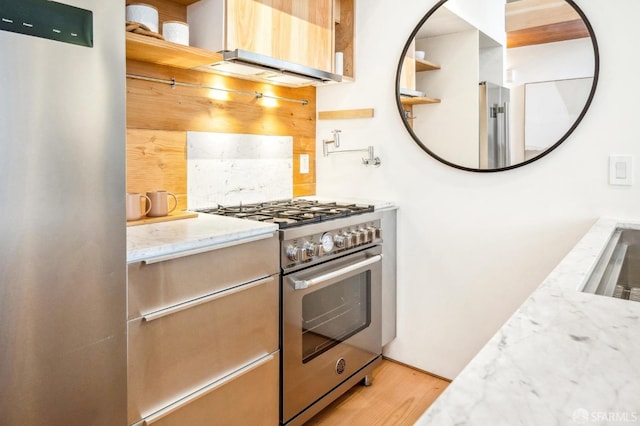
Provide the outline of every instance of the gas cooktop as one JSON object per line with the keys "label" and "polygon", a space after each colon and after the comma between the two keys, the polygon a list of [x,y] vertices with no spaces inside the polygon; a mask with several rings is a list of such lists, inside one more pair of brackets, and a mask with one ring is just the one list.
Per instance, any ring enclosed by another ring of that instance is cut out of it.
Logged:
{"label": "gas cooktop", "polygon": [[278,224],[279,228],[286,228],[320,222],[374,211],[375,206],[334,202],[324,202],[300,199],[287,199],[253,204],[243,204],[232,206],[220,206],[213,208],[206,208],[193,210],[202,213],[207,213],[273,223]]}

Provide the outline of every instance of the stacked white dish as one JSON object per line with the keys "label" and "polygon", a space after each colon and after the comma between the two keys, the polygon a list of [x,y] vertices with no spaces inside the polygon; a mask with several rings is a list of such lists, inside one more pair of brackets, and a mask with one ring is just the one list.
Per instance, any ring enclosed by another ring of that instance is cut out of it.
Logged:
{"label": "stacked white dish", "polygon": [[189,45],[189,28],[188,24],[183,22],[177,21],[164,21],[162,28],[162,33],[165,40],[175,43],[183,45]]}
{"label": "stacked white dish", "polygon": [[139,3],[140,4],[131,4],[126,6],[126,21],[135,22],[143,25],[153,32],[158,33],[158,27],[159,17],[157,8],[153,6]]}

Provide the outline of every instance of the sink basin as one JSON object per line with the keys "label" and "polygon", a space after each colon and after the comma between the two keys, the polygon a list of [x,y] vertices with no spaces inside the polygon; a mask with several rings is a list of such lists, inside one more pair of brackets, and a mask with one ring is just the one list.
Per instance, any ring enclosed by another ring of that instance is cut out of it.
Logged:
{"label": "sink basin", "polygon": [[610,239],[604,251],[592,273],[588,279],[582,291],[594,294],[640,302],[640,229],[617,228]]}

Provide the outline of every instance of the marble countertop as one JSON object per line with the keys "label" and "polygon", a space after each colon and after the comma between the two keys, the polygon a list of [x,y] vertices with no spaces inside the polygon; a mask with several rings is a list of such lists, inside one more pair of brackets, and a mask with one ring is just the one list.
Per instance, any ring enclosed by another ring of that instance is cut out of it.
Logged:
{"label": "marble countertop", "polygon": [[622,221],[611,219],[600,219],[455,379],[418,421],[416,425],[567,425],[590,424],[607,425],[640,424],[640,303],[580,292],[616,227],[640,229],[640,221]]}
{"label": "marble countertop", "polygon": [[127,227],[127,263],[142,261],[156,261],[210,250],[272,236],[277,231],[278,226],[274,224],[200,213],[197,218],[193,218]]}
{"label": "marble countertop", "polygon": [[[199,214],[197,218],[193,218],[127,227],[127,262],[150,261],[157,261],[187,255],[262,238],[268,237],[277,231],[278,226],[273,224],[207,214]],[[330,197],[300,197],[302,198],[323,201],[335,201],[347,203],[365,204],[374,205],[375,210],[382,210],[396,208],[394,204],[386,201],[375,201],[359,199],[342,199],[336,200]]]}

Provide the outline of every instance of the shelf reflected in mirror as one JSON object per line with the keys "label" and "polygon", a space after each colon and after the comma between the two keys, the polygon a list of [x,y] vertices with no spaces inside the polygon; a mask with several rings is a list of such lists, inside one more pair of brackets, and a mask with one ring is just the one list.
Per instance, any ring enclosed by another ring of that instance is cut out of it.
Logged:
{"label": "shelf reflected in mirror", "polygon": [[[546,155],[566,140],[584,117],[594,95],[598,79],[599,61],[597,43],[591,26],[581,9],[571,0],[441,0],[418,23],[404,47],[396,77],[396,95],[399,112],[409,133],[421,149],[441,162],[463,170],[486,172],[507,170],[530,163]],[[425,59],[415,59],[415,51],[425,51]]]}

